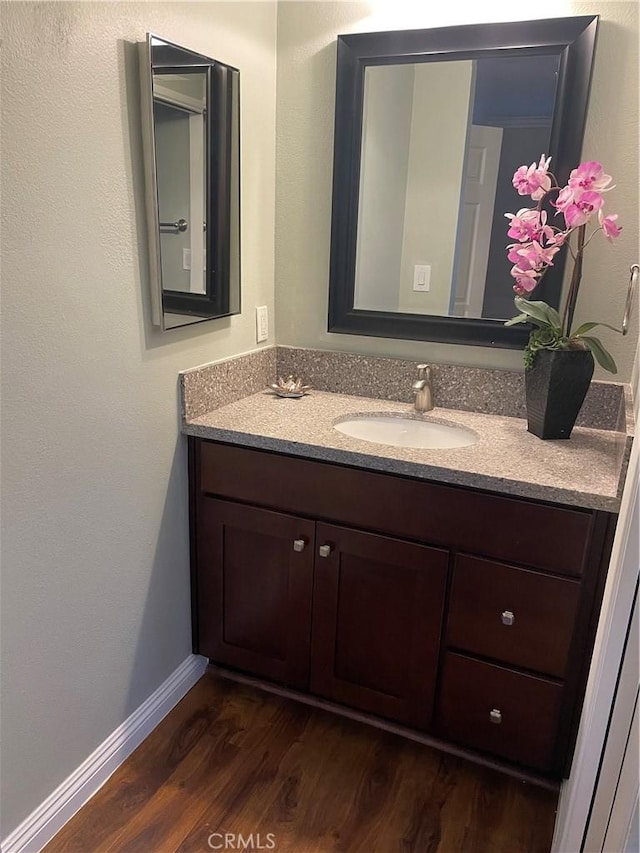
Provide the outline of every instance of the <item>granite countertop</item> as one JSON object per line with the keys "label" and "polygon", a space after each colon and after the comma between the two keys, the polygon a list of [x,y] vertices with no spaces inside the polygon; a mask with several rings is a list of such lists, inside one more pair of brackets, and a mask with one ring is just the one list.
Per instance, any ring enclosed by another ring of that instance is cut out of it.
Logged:
{"label": "granite countertop", "polygon": [[[420,416],[407,403],[317,391],[298,399],[281,398],[265,390],[221,406],[199,417],[184,417],[182,431],[189,435],[314,459],[476,488],[579,507],[617,512],[632,440],[630,432],[575,427],[569,441],[543,441],[527,432],[525,420],[492,414],[441,408]],[[470,446],[452,449],[409,449],[362,441],[343,434],[332,427],[334,423],[345,416],[366,413],[398,413],[466,427],[478,434],[478,442]]]}

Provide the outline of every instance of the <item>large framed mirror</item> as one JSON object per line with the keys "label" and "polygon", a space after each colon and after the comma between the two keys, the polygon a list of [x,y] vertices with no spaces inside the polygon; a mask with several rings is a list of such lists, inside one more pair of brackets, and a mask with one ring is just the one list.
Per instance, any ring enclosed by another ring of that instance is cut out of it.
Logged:
{"label": "large framed mirror", "polygon": [[152,321],[164,330],[240,313],[240,168],[239,70],[184,48],[149,33],[145,42],[139,44],[146,201],[150,263]]}
{"label": "large framed mirror", "polygon": [[[516,194],[511,181],[517,166],[538,161],[542,153],[552,157],[552,171],[562,183],[580,159],[598,20],[596,15],[523,22],[342,35],[338,37],[328,330],[332,332],[503,347],[521,347],[528,337],[528,327],[504,327],[504,321],[515,314],[506,250],[508,222],[503,215],[532,203]],[[551,268],[536,292],[537,297],[558,306],[562,282],[564,259]]]}

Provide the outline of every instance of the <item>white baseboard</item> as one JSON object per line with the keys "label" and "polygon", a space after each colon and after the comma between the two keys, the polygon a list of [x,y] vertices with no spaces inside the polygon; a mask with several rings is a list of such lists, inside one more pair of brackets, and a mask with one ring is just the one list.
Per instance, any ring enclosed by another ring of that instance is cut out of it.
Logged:
{"label": "white baseboard", "polygon": [[201,677],[207,665],[207,659],[197,655],[190,655],[143,704],[124,721],[65,781],[12,832],[0,844],[1,853],[36,853],[42,849],[77,811],[86,803],[183,697]]}

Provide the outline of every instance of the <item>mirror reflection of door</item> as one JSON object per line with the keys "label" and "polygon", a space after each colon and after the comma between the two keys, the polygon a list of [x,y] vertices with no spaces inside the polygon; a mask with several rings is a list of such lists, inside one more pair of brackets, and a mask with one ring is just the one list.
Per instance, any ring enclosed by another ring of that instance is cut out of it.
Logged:
{"label": "mirror reflection of door", "polygon": [[503,131],[500,127],[481,126],[472,124],[469,129],[466,162],[463,181],[457,250],[457,265],[449,312],[451,316],[470,317],[482,317],[490,243]]}
{"label": "mirror reflection of door", "polygon": [[511,181],[517,166],[534,161],[549,149],[559,58],[548,54],[389,65],[369,65],[365,68],[354,299],[354,309],[401,313],[478,318],[507,319],[513,312],[510,265],[506,258],[507,224],[504,214],[527,204],[517,197]]}
{"label": "mirror reflection of door", "polygon": [[162,285],[164,291],[206,294],[206,257],[205,240],[206,218],[206,110],[207,76],[205,71],[190,72],[186,69],[179,73],[153,73],[153,102],[155,130],[157,188],[160,225],[160,247],[162,266]]}

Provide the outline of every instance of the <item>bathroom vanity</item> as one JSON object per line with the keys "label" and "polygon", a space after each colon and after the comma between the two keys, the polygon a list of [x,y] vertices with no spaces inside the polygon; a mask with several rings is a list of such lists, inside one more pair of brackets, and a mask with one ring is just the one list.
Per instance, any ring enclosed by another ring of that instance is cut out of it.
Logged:
{"label": "bathroom vanity", "polygon": [[626,437],[612,430],[579,430],[571,442],[543,442],[527,433],[522,420],[472,412],[435,411],[432,416],[461,424],[480,436],[473,447],[433,451],[386,448],[341,435],[332,425],[347,412],[402,412],[402,403],[317,392],[300,400],[282,400],[261,392],[184,422],[189,438],[194,650],[221,667],[397,728],[434,744],[533,778],[559,780],[569,771],[615,525]]}

